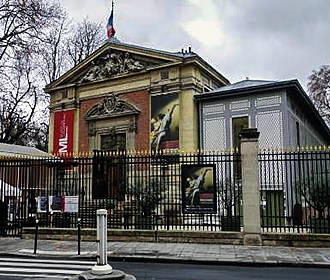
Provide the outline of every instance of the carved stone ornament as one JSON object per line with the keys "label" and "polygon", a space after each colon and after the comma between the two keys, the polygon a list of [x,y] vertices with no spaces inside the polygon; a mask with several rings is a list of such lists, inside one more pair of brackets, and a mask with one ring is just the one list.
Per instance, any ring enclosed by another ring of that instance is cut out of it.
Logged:
{"label": "carved stone ornament", "polygon": [[85,119],[88,121],[92,120],[109,118],[121,116],[132,115],[136,115],[140,114],[140,111],[133,105],[124,100],[120,99],[118,96],[113,93],[111,93],[106,97],[99,103],[93,106],[87,113]]}
{"label": "carved stone ornament", "polygon": [[91,62],[91,66],[87,73],[77,82],[89,82],[107,78],[117,75],[122,74],[141,71],[145,69],[147,64],[133,58],[132,58],[131,54],[127,52],[123,53],[117,52],[119,53],[111,52],[113,53],[108,53],[104,56],[97,59]]}
{"label": "carved stone ornament", "polygon": [[88,135],[91,136],[95,136],[96,134],[96,127],[95,122],[91,121],[90,123],[89,121],[88,128]]}

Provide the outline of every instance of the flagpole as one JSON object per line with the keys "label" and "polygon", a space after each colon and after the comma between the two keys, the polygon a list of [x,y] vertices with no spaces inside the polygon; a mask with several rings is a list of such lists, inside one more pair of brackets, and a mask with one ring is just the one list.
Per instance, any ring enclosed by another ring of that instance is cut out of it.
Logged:
{"label": "flagpole", "polygon": [[114,38],[115,33],[116,33],[113,22],[114,6],[114,0],[111,1],[112,7],[109,19],[108,20],[106,28],[107,28],[107,36],[108,40],[112,38],[113,36]]}
{"label": "flagpole", "polygon": [[[114,0],[112,0],[112,14],[114,18]],[[114,32],[115,32],[115,30],[113,26]],[[115,34],[113,35],[114,38]],[[114,25],[113,25],[114,26]]]}

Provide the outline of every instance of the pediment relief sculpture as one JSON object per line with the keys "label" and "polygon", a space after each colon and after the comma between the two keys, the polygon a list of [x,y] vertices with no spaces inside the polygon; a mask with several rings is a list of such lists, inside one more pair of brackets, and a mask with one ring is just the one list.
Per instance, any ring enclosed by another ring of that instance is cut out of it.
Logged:
{"label": "pediment relief sculpture", "polygon": [[87,113],[85,117],[87,121],[91,120],[109,118],[121,116],[132,115],[136,115],[140,114],[140,111],[133,105],[124,100],[120,99],[118,96],[113,93],[111,93],[100,102],[92,107]]}
{"label": "pediment relief sculpture", "polygon": [[123,74],[145,70],[149,66],[153,63],[143,61],[136,59],[128,52],[111,52],[91,62],[91,66],[84,76],[80,78],[78,82],[84,83],[85,82],[90,82],[107,78],[121,74]]}

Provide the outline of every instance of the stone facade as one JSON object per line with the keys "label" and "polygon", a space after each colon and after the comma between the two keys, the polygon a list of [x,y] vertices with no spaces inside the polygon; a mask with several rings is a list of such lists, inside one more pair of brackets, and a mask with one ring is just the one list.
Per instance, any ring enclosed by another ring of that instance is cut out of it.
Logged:
{"label": "stone facade", "polygon": [[[170,53],[111,41],[107,41],[103,46],[82,62],[45,88],[51,98],[50,107],[49,152],[54,153],[59,152],[54,150],[54,134],[63,133],[55,138],[64,141],[73,136],[73,150],[68,152],[87,152],[100,148],[120,134],[126,150],[147,150],[151,148],[152,133],[158,116],[164,118],[167,114],[168,122],[175,120],[177,128],[172,130],[172,138],[168,137],[167,145],[160,146],[158,142],[157,147],[191,150],[198,148],[198,119],[197,108],[194,102],[194,95],[203,92],[205,88],[210,89],[225,85],[229,83],[224,77],[193,52]],[[74,110],[74,124],[65,124],[65,116],[61,123],[54,123],[54,115]],[[109,110],[112,95],[121,107],[113,111]],[[164,99],[164,108],[159,108],[159,104]],[[170,108],[173,112],[170,116]],[[59,127],[64,124],[64,128]]]}

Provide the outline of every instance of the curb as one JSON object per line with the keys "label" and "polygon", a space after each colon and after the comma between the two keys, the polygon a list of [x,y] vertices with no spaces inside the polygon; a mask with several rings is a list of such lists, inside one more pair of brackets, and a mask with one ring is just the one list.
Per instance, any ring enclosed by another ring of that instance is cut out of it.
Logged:
{"label": "curb", "polygon": [[[231,266],[258,267],[290,267],[317,268],[330,269],[330,263],[322,263],[300,262],[276,261],[264,261],[242,260],[238,261],[234,259],[232,260],[223,260],[187,259],[172,257],[138,255],[111,254],[108,257],[109,261],[130,262],[136,262],[143,263],[147,262],[156,263],[166,263],[189,264],[214,265]],[[43,254],[38,254],[14,253],[8,253],[0,252],[0,257],[9,257],[32,258],[41,259],[45,258],[50,259],[61,259],[66,258],[74,260],[84,260],[88,261],[95,260],[96,255],[85,255],[81,256],[75,255],[65,255]]]}

